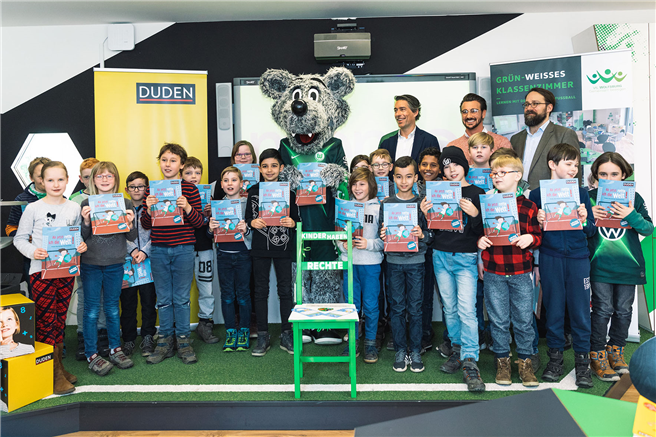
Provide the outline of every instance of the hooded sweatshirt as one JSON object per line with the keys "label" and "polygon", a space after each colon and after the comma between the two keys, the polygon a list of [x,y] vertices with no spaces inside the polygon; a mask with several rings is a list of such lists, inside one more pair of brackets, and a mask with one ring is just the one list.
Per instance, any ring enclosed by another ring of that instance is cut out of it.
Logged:
{"label": "hooded sweatshirt", "polygon": [[[363,236],[367,241],[367,245],[366,249],[362,249],[352,248],[353,265],[378,265],[382,262],[384,254],[383,253],[384,244],[379,235],[379,230],[378,222],[379,218],[380,204],[376,197],[365,202],[364,211],[365,214],[363,226]],[[340,253],[340,259],[347,262],[347,252],[342,241],[336,242]]]}

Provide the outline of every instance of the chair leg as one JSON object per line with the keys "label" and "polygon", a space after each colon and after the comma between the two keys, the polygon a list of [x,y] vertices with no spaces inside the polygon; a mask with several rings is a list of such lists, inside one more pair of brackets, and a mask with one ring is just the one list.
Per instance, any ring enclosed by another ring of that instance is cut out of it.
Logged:
{"label": "chair leg", "polygon": [[300,373],[302,368],[300,358],[302,354],[299,343],[302,343],[302,333],[301,329],[299,329],[297,324],[294,324],[293,329],[294,355],[294,376],[295,394],[295,398],[300,398]]}

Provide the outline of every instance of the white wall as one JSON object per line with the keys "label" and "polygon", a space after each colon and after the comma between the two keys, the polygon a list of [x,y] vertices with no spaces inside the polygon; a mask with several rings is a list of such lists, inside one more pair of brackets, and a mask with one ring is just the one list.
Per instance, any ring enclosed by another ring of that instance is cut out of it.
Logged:
{"label": "white wall", "polygon": [[[1,36],[0,41],[1,70],[0,112],[4,113],[84,71],[100,62],[100,46],[107,36],[107,24],[100,25],[56,26],[0,27]],[[135,24],[135,43],[140,42],[174,23],[148,23],[146,24]],[[105,45],[105,60],[121,52],[109,51]]]}

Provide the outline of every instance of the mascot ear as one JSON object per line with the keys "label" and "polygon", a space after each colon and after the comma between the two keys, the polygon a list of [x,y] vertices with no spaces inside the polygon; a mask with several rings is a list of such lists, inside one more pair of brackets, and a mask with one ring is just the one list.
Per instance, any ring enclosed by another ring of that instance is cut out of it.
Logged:
{"label": "mascot ear", "polygon": [[259,85],[262,92],[267,97],[278,100],[282,95],[288,89],[289,85],[295,76],[284,70],[269,69],[261,76]]}
{"label": "mascot ear", "polygon": [[333,95],[337,98],[342,98],[349,94],[353,91],[356,82],[353,73],[348,69],[344,67],[334,67],[329,69],[323,79],[325,83]]}

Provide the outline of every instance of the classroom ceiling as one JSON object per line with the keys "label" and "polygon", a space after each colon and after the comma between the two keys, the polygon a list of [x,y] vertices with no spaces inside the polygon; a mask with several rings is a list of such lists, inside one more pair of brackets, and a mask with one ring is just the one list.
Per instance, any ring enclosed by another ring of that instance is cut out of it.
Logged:
{"label": "classroom ceiling", "polygon": [[[21,26],[73,25],[120,23],[177,22],[200,22],[292,19],[312,19],[416,16],[518,13],[541,12],[598,11],[656,10],[656,2],[652,0],[578,0],[574,1],[526,0],[499,1],[493,0],[464,1],[432,0],[288,0],[284,1],[272,0],[152,0],[148,1],[132,0],[71,0],[67,1],[45,0],[40,1],[26,0],[0,0],[0,19],[2,27]],[[647,21],[655,20],[652,15]]]}

